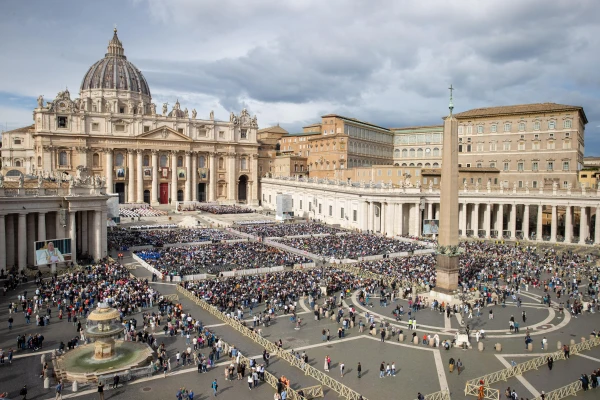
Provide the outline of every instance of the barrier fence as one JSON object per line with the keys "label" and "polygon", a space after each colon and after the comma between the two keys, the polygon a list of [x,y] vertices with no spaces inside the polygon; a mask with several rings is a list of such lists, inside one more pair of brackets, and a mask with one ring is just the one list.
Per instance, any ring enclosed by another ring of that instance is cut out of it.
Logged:
{"label": "barrier fence", "polygon": [[533,400],[559,400],[568,397],[573,396],[577,396],[578,391],[582,390],[582,381],[578,380],[574,382],[553,391],[546,393],[544,399],[540,395]]}
{"label": "barrier fence", "polygon": [[[548,357],[552,356],[555,361],[565,359],[564,351],[558,350],[553,353],[532,359],[518,364],[513,367],[508,368],[488,374],[484,376],[467,381],[465,388],[465,396],[470,395],[478,395],[472,392],[472,386],[478,386],[482,381],[485,387],[500,381],[506,381],[510,378],[521,375],[525,372],[535,369],[536,370],[541,367],[546,365]],[[577,354],[585,350],[589,350],[600,345],[600,338],[592,338],[589,340],[583,341],[579,343],[570,345],[570,354]]]}
{"label": "barrier fence", "polygon": [[297,391],[302,391],[306,399],[309,400],[317,398],[321,398],[325,396],[324,395],[323,390],[321,385],[316,385],[318,386],[313,386],[305,388],[300,389]]}
{"label": "barrier fence", "polygon": [[273,354],[284,360],[303,371],[306,375],[310,376],[339,394],[339,396],[351,400],[369,400],[357,392],[334,379],[301,360],[296,358],[294,355],[281,349],[273,343],[262,337],[239,322],[233,319],[227,317],[215,307],[209,304],[205,301],[179,285],[177,285],[177,290],[193,301],[199,306],[229,325],[245,336],[253,340]]}
{"label": "barrier fence", "polygon": [[[491,388],[487,386],[484,386],[483,391],[483,400],[500,400],[500,394],[499,390]],[[469,392],[465,395],[471,395],[479,397],[479,391],[481,384],[474,385],[467,383],[466,390]]]}

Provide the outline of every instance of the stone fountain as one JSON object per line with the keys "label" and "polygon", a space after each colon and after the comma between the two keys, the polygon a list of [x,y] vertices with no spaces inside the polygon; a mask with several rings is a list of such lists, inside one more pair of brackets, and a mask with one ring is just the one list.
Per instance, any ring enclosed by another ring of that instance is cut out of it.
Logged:
{"label": "stone fountain", "polygon": [[118,310],[100,302],[97,308],[90,313],[87,319],[85,335],[92,343],[81,345],[57,357],[53,361],[57,377],[67,381],[88,382],[97,381],[99,376],[109,374],[121,374],[132,368],[147,366],[154,355],[152,349],[145,343],[120,340],[119,338],[124,332],[124,327],[119,321],[120,314]]}

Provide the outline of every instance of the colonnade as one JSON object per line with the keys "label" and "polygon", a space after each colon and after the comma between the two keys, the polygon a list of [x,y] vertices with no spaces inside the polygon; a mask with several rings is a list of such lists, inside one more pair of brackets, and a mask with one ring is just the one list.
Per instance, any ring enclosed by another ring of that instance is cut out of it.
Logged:
{"label": "colonnade", "polygon": [[103,258],[107,253],[106,235],[107,229],[106,221],[107,217],[107,209],[82,211],[68,210],[57,210],[29,211],[23,206],[23,211],[15,212],[0,212],[0,270],[7,271],[16,266],[20,272],[28,266],[35,266],[35,241],[71,238],[72,261],[76,263],[76,254],[84,255],[88,254],[96,260]]}

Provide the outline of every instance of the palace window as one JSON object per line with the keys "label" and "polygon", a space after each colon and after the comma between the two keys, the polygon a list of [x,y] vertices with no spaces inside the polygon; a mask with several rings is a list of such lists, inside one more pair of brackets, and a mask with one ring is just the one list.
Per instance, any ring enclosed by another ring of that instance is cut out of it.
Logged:
{"label": "palace window", "polygon": [[547,164],[547,171],[553,171],[553,167],[554,163],[551,161],[550,160]]}
{"label": "palace window", "polygon": [[532,162],[532,171],[538,171],[539,165],[537,161],[533,161],[535,162]]}
{"label": "palace window", "polygon": [[534,122],[533,127],[534,130],[539,131],[540,129],[540,125],[541,125],[539,121],[535,121],[537,122]]}
{"label": "palace window", "polygon": [[524,170],[524,163],[522,162],[518,162],[518,170],[519,172],[523,172]]}
{"label": "palace window", "polygon": [[92,162],[93,168],[97,168],[100,167],[100,157],[98,153],[94,153],[93,156],[93,160]]}
{"label": "palace window", "polygon": [[539,150],[540,148],[540,143],[536,141],[532,143],[532,150]]}
{"label": "palace window", "polygon": [[150,166],[150,159],[149,155],[144,155],[143,158],[143,166],[146,167]]}
{"label": "palace window", "polygon": [[199,168],[205,168],[206,164],[206,160],[205,156],[200,156],[199,159],[199,163],[198,161]]}
{"label": "palace window", "polygon": [[518,128],[519,126],[519,131],[525,131],[526,125],[524,122],[520,122]]}
{"label": "palace window", "polygon": [[505,142],[503,145],[503,150],[506,151],[510,151],[511,149],[510,142]]}
{"label": "palace window", "polygon": [[555,142],[552,140],[551,140],[547,142],[547,149],[555,149]]}
{"label": "palace window", "polygon": [[523,142],[519,142],[518,145],[518,150],[522,151],[525,150],[525,143]]}
{"label": "palace window", "polygon": [[22,143],[22,139],[20,138],[14,138],[13,140],[13,144],[16,145],[21,145]]}
{"label": "palace window", "polygon": [[496,133],[497,131],[497,126],[496,124],[492,124],[491,127],[491,131],[492,133]]}
{"label": "palace window", "polygon": [[160,167],[167,167],[168,159],[166,155],[161,155],[160,158]]}
{"label": "palace window", "polygon": [[503,170],[505,171],[509,171],[509,162],[504,162]]}
{"label": "palace window", "polygon": [[491,142],[493,143],[490,143],[490,151],[496,151],[497,147],[495,142]]}
{"label": "palace window", "polygon": [[241,129],[240,134],[240,138],[243,139],[247,139],[247,129]]}
{"label": "palace window", "polygon": [[504,132],[510,132],[511,130],[511,124],[509,123],[505,123],[504,126]]}
{"label": "palace window", "polygon": [[563,143],[563,149],[571,149],[571,141],[569,140],[565,140]]}
{"label": "palace window", "polygon": [[[240,161],[240,169],[242,170],[246,170],[247,168],[247,162],[246,158],[241,158]],[[297,170],[297,164],[296,166],[296,172]]]}
{"label": "palace window", "polygon": [[178,156],[177,159],[177,167],[183,167],[183,158],[182,156]]}
{"label": "palace window", "polygon": [[572,125],[572,121],[570,120],[565,120],[564,123],[564,128],[567,129],[571,129]]}
{"label": "palace window", "polygon": [[150,126],[144,126],[143,128],[143,132],[149,132],[150,130]]}
{"label": "palace window", "polygon": [[61,151],[59,154],[59,165],[62,166],[68,166],[68,155],[66,151]]}
{"label": "palace window", "polygon": [[494,162],[490,162],[490,168],[495,168],[496,167],[496,163]]}
{"label": "palace window", "polygon": [[477,133],[479,134],[483,134],[484,130],[484,127],[482,125],[478,125],[477,128]]}
{"label": "palace window", "polygon": [[556,127],[556,121],[549,121],[548,125],[548,129],[550,130],[554,130]]}
{"label": "palace window", "polygon": [[563,171],[569,171],[569,161],[564,161],[563,164]]}
{"label": "palace window", "polygon": [[534,188],[538,188],[538,182],[536,181],[532,181],[532,187]]}
{"label": "palace window", "polygon": [[218,165],[219,169],[224,169],[224,158],[222,157],[220,157],[218,161]]}

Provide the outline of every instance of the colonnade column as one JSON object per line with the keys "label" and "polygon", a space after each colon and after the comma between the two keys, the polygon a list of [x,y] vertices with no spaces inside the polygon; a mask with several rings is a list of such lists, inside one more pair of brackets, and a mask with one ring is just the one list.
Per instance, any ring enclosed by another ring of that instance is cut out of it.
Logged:
{"label": "colonnade column", "polygon": [[565,243],[571,243],[572,241],[572,207],[569,205],[567,205],[565,211],[565,233],[564,235],[565,239]]}
{"label": "colonnade column", "polygon": [[[198,201],[198,186],[197,182],[198,174],[198,166],[197,168],[198,155],[196,151],[192,152],[191,169],[189,173],[191,176],[191,201]],[[188,180],[190,177],[188,175]]]}
{"label": "colonnade column", "polygon": [[76,264],[77,244],[76,215],[76,211],[69,211],[69,236],[71,240],[71,244],[72,262]]}
{"label": "colonnade column", "polygon": [[368,226],[367,230],[372,232],[373,230],[374,232],[374,203],[371,201],[368,206]]}
{"label": "colonnade column", "polygon": [[35,217],[34,213],[29,213],[26,217],[26,221],[27,231],[29,234],[29,238],[27,238],[27,264],[31,265],[35,265],[35,249],[34,242],[36,237],[36,232],[35,228],[36,226],[35,221]]}
{"label": "colonnade column", "polygon": [[171,152],[171,195],[170,204],[173,205],[176,203],[177,199],[177,151],[173,150]]}
{"label": "colonnade column", "polygon": [[151,205],[157,205],[158,203],[158,149],[152,149],[152,177],[151,200]]}
{"label": "colonnade column", "polygon": [[258,189],[259,183],[260,177],[259,179],[258,164],[258,155],[253,153],[252,158],[252,165],[251,178],[253,182],[251,193],[252,193],[251,199],[252,201],[250,204],[258,205]]}
{"label": "colonnade column", "polygon": [[510,239],[515,239],[516,237],[516,225],[517,211],[516,204],[512,204],[513,205],[510,205],[511,209],[510,214],[510,223],[509,227],[510,231]]}
{"label": "colonnade column", "polygon": [[191,152],[186,150],[185,155],[185,156],[186,179],[184,183],[184,201],[188,202],[189,201],[191,200],[191,179],[190,181],[191,177],[190,175],[191,171]]}
{"label": "colonnade column", "polygon": [[128,194],[127,203],[131,203],[135,202],[135,185],[134,154],[134,150],[128,150],[128,188]]}
{"label": "colonnade column", "polygon": [[475,203],[473,208],[473,212],[472,215],[473,219],[471,225],[473,232],[474,237],[477,238],[479,237],[479,203]]}
{"label": "colonnade column", "polygon": [[12,267],[16,265],[16,259],[19,254],[16,254],[17,250],[15,229],[17,228],[16,218],[16,214],[9,214],[5,216],[6,226],[5,230],[6,232],[6,262],[8,267]]}
{"label": "colonnade column", "polygon": [[386,207],[386,203],[382,202],[380,204],[380,232],[383,236],[387,231],[387,225],[386,221],[387,215]]}
{"label": "colonnade column", "polygon": [[439,219],[440,207],[440,203],[436,203],[435,210],[434,215],[435,213],[434,219],[440,220]]}
{"label": "colonnade column", "polygon": [[19,213],[18,220],[18,270],[21,271],[25,269],[27,264],[27,222],[26,218],[27,214],[23,213]]}
{"label": "colonnade column", "polygon": [[530,218],[529,214],[529,210],[530,206],[526,203],[524,206],[523,218],[521,230],[522,230],[524,240],[529,240],[529,218]]}
{"label": "colonnade column", "polygon": [[466,213],[467,205],[466,203],[463,203],[459,204],[459,230],[460,228],[462,235],[460,236],[466,237]]}
{"label": "colonnade column", "polygon": [[557,230],[557,207],[556,205],[552,205],[552,210],[551,231],[551,235],[550,242],[554,243],[556,242]]}
{"label": "colonnade column", "polygon": [[585,242],[589,234],[588,233],[587,207],[583,206],[585,207],[580,207],[580,227],[579,244],[584,244],[587,242]]}
{"label": "colonnade column", "polygon": [[388,203],[388,208],[387,215],[388,213],[388,218],[386,222],[386,226],[388,227],[388,235],[392,237],[396,235],[395,213],[395,210],[396,204],[392,203]]}
{"label": "colonnade column", "polygon": [[488,239],[490,238],[490,233],[491,227],[490,229],[491,221],[491,214],[492,206],[489,202],[486,206],[484,216],[484,222],[485,238]]}
{"label": "colonnade column", "polygon": [[58,211],[54,214],[56,214],[55,219],[55,237],[58,238],[64,238],[66,237],[63,226],[61,223],[61,215],[60,211]]}
{"label": "colonnade column", "polygon": [[542,234],[543,226],[543,204],[542,206],[541,204],[537,206],[537,214],[536,235],[536,241],[542,241],[543,239],[543,232]]}
{"label": "colonnade column", "polygon": [[365,231],[368,230],[368,211],[369,207],[367,202],[363,201],[360,206],[361,208],[359,216],[360,216],[360,227],[361,231]]}
{"label": "colonnade column", "polygon": [[503,204],[498,204],[498,209],[496,217],[496,223],[497,237],[500,239],[504,238],[503,237],[503,215],[504,211]]}
{"label": "colonnade column", "polygon": [[113,153],[112,149],[105,149],[106,159],[106,179],[107,177],[106,186],[107,193],[114,193],[114,189],[113,176],[114,173],[113,168]]}
{"label": "colonnade column", "polygon": [[7,262],[6,241],[5,217],[3,214],[0,214],[0,268],[3,272],[7,272],[7,265],[6,260]]}
{"label": "colonnade column", "polygon": [[216,164],[216,160],[215,153],[211,152],[208,157],[209,167],[209,171],[208,194],[208,202],[212,202],[216,201],[217,177]]}
{"label": "colonnade column", "polygon": [[88,211],[81,211],[80,214],[80,222],[79,220],[81,241],[80,246],[81,252],[82,254],[89,253],[88,247],[89,243],[88,236]]}
{"label": "colonnade column", "polygon": [[428,201],[427,208],[427,214],[426,219],[434,219],[433,216],[433,203],[429,202]]}
{"label": "colonnade column", "polygon": [[39,212],[38,215],[38,234],[37,241],[45,241],[46,239],[46,213],[44,212]]}
{"label": "colonnade column", "polygon": [[414,205],[415,209],[415,230],[414,235],[418,237],[421,235],[421,223],[422,223],[421,219],[421,215],[420,202],[416,202]]}
{"label": "colonnade column", "polygon": [[595,216],[596,214],[595,223],[595,227],[594,244],[600,244],[600,206],[597,206]]}
{"label": "colonnade column", "polygon": [[102,252],[102,233],[101,220],[102,212],[97,210],[96,211],[92,211],[94,216],[94,230],[93,228],[94,236],[93,248],[92,252],[94,260],[98,260],[102,258],[101,256]]}
{"label": "colonnade column", "polygon": [[395,216],[395,220],[397,228],[396,229],[396,234],[398,235],[402,235],[404,226],[403,225],[404,220],[403,209],[404,203],[396,204],[397,208],[397,212]]}
{"label": "colonnade column", "polygon": [[144,203],[143,176],[143,171],[142,167],[143,163],[143,150],[137,148],[136,153],[137,153],[136,166],[137,201],[139,203]]}

